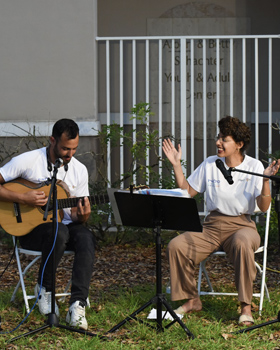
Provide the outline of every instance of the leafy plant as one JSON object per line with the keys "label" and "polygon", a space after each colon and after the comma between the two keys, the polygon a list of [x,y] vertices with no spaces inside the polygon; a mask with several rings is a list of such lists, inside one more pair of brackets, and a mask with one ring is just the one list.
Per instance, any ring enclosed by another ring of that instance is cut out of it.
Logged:
{"label": "leafy plant", "polygon": [[[176,183],[174,175],[172,171],[172,166],[168,160],[159,156],[160,139],[158,134],[158,130],[151,127],[149,118],[154,115],[148,102],[140,102],[133,107],[130,112],[130,120],[135,121],[136,127],[126,126],[121,126],[115,123],[108,125],[103,125],[101,129],[98,133],[100,152],[95,154],[98,166],[99,181],[92,185],[92,190],[96,193],[106,190],[107,187],[118,188],[127,188],[136,180],[136,185],[145,184],[151,187],[162,188],[174,188]],[[93,227],[97,229],[101,236],[105,237],[105,231],[108,231],[110,227],[114,225],[113,213],[110,207],[103,207],[102,212],[103,219],[97,218],[100,214],[100,208],[93,208],[93,218],[92,223]],[[107,176],[107,162],[108,158],[113,159],[114,155],[119,156],[120,148],[122,148],[123,154],[126,154],[125,163],[125,171],[121,173],[114,172],[111,181]],[[122,228],[117,228],[116,237],[117,243],[125,235]],[[186,168],[186,162],[182,162],[182,166]],[[106,154],[110,148],[110,155]],[[149,156],[149,165],[147,160]]]}
{"label": "leafy plant", "polygon": [[[160,157],[158,153],[160,145],[160,139],[158,135],[158,130],[153,130],[149,123],[149,118],[154,115],[150,108],[149,104],[144,102],[140,102],[133,107],[130,112],[130,120],[136,120],[136,127],[121,126],[115,123],[108,125],[103,125],[101,130],[98,134],[100,149],[100,153],[95,155],[101,161],[98,161],[98,172],[100,176],[103,187],[108,185],[113,188],[124,187],[134,182],[132,178],[136,177],[138,184],[140,180],[147,184],[154,184],[158,187],[171,188],[175,187],[175,178],[171,174],[171,164],[166,160]],[[112,158],[115,151],[121,149],[129,153],[125,160],[127,164],[125,171],[121,174],[114,173],[115,179],[110,181],[107,176],[107,160],[109,156]],[[110,150],[111,154],[107,156],[108,145],[110,145]],[[147,164],[147,159],[149,155],[150,157],[150,164]],[[159,171],[160,166],[162,171],[162,176]],[[182,166],[187,166],[183,161]],[[100,183],[96,186],[100,186]]]}

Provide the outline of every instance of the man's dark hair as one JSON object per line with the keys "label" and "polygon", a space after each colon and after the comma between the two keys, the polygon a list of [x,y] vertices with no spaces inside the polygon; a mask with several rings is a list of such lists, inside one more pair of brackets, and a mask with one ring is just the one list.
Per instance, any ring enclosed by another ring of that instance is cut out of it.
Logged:
{"label": "man's dark hair", "polygon": [[69,119],[60,119],[54,124],[52,132],[52,136],[57,140],[60,139],[61,136],[64,132],[69,139],[75,139],[79,133],[79,128],[78,126],[73,120]]}

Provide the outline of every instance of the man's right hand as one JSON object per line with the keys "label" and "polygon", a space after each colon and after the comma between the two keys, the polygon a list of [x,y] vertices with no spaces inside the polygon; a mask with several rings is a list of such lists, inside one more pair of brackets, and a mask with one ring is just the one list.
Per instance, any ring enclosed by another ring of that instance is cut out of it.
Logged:
{"label": "man's right hand", "polygon": [[48,199],[44,191],[32,190],[22,194],[22,202],[25,204],[32,206],[43,206],[47,203]]}

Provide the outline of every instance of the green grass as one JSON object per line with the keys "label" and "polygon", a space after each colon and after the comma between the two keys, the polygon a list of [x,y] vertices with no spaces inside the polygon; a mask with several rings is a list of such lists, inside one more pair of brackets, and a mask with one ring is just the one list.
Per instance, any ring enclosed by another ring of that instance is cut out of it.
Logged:
{"label": "green grass", "polygon": [[[163,332],[158,332],[150,327],[133,320],[125,324],[104,341],[99,336],[104,334],[155,295],[154,287],[150,285],[126,289],[113,290],[104,294],[92,290],[91,294],[96,302],[92,302],[91,308],[87,310],[87,319],[90,327],[89,331],[98,334],[93,337],[62,329],[58,327],[49,327],[39,333],[33,334],[10,343],[9,340],[28,331],[34,330],[44,325],[45,317],[39,314],[37,305],[24,324],[17,330],[9,334],[1,334],[0,341],[0,349],[72,349],[76,350],[87,349],[156,349],[160,350],[179,349],[216,349],[280,349],[280,323],[276,323],[242,334],[230,334],[237,331],[241,328],[237,325],[238,316],[238,303],[235,297],[202,297],[203,305],[203,311],[198,314],[189,314],[183,318],[183,322],[196,339],[191,340],[177,322]],[[1,292],[0,310],[3,332],[11,330],[19,324],[25,315],[20,290],[14,305],[9,302],[12,291]],[[261,318],[256,311],[254,317],[257,325],[272,320],[277,319],[280,294],[277,290],[270,290],[271,302],[265,300],[263,312]],[[68,303],[60,303],[61,324],[65,324],[65,319]],[[145,309],[138,317],[146,321],[149,309]],[[174,303],[168,301],[174,308],[178,306],[178,302]],[[253,301],[258,304],[258,298]],[[153,321],[147,323],[155,325]],[[163,321],[165,326],[167,321]]]}

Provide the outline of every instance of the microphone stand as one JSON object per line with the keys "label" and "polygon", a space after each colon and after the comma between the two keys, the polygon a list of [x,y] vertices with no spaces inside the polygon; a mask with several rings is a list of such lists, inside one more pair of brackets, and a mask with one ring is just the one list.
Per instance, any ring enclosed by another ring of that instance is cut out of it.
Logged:
{"label": "microphone stand", "polygon": [[[279,235],[280,233],[280,195],[279,191],[280,185],[280,177],[274,175],[270,176],[258,173],[251,172],[238,169],[234,168],[229,168],[229,173],[231,173],[231,171],[235,171],[239,172],[253,175],[262,177],[267,178],[273,181],[277,189],[277,192],[275,200],[275,210],[278,214],[278,225]],[[240,330],[236,332],[231,332],[234,334],[238,334],[248,332],[255,329],[259,328],[278,322],[280,322],[280,311],[279,311],[276,319],[260,324],[256,325]]]}
{"label": "microphone stand", "polygon": [[229,173],[230,175],[232,171],[236,171],[238,172],[245,173],[257,176],[261,176],[262,177],[267,178],[273,181],[273,187],[277,188],[276,189],[275,201],[275,205],[274,207],[276,212],[278,216],[278,238],[279,244],[278,248],[280,251],[280,176],[273,175],[271,176],[266,175],[252,172],[242,170],[234,168],[229,168]]}
{"label": "microphone stand", "polygon": [[[50,327],[57,327],[69,330],[73,332],[84,334],[91,336],[97,336],[101,339],[105,340],[109,339],[107,337],[98,335],[84,330],[63,325],[59,323],[57,315],[55,313],[55,249],[54,249],[51,256],[52,262],[52,282],[51,305],[51,312],[47,316],[46,324],[36,329],[23,334],[13,338],[8,342],[12,342],[16,340],[29,335],[34,334],[43,330]],[[52,222],[52,229],[53,241],[54,243],[56,233],[57,225],[57,191],[56,178],[58,169],[62,163],[62,159],[57,159],[54,166],[53,175],[51,181],[51,186],[47,203],[43,218],[45,222],[47,219],[48,213],[51,208],[53,213]],[[49,207],[52,203],[52,208]]]}
{"label": "microphone stand", "polygon": [[280,183],[279,181],[275,181],[273,182],[273,186],[276,190],[275,199],[275,212],[277,213],[278,221],[278,240],[279,244],[278,248],[280,252]]}
{"label": "microphone stand", "polygon": [[247,171],[235,168],[234,166],[233,168],[229,168],[229,172],[235,171],[238,172],[249,174],[262,177],[267,178],[271,180],[279,183],[280,185],[280,176],[272,175],[271,176],[263,174]]}

